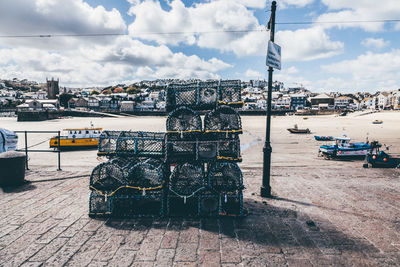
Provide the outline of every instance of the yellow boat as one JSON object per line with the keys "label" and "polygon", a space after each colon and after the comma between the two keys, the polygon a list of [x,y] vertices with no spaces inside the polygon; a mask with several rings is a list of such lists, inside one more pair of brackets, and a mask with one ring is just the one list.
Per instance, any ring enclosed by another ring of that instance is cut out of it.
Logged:
{"label": "yellow boat", "polygon": [[78,128],[64,129],[67,135],[60,136],[60,144],[58,144],[58,136],[55,136],[50,139],[50,148],[56,148],[60,147],[60,149],[74,149],[93,148],[97,148],[100,135],[102,131],[102,128],[96,128],[90,127],[92,128]]}

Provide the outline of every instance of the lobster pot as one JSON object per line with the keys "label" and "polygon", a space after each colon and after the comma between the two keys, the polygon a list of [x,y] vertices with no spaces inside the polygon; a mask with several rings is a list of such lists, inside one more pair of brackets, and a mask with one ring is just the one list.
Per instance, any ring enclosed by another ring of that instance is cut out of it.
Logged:
{"label": "lobster pot", "polygon": [[167,111],[171,111],[179,107],[184,106],[190,107],[192,108],[196,108],[198,103],[198,92],[197,83],[190,83],[188,84],[169,84],[167,88],[167,96],[166,107]]}
{"label": "lobster pot", "polygon": [[183,140],[179,138],[175,137],[167,137],[166,148],[166,156],[165,158],[167,162],[171,163],[193,161],[197,159],[197,137],[187,138],[187,137]]}
{"label": "lobster pot", "polygon": [[199,201],[199,207],[198,214],[203,217],[214,217],[219,215],[220,209],[220,204],[219,195],[211,190],[206,190],[201,193]]}
{"label": "lobster pot", "polygon": [[112,214],[116,217],[156,217],[164,215],[164,209],[163,194],[159,194],[151,194],[143,196],[138,195],[126,194],[119,194],[113,197],[113,210]]}
{"label": "lobster pot", "polygon": [[216,138],[213,140],[208,140],[204,138],[198,142],[197,149],[197,159],[205,161],[241,161],[240,146],[240,138],[236,135],[234,135],[229,138]]}
{"label": "lobster pot", "polygon": [[101,156],[105,156],[112,155],[116,153],[116,146],[117,140],[121,132],[122,131],[102,131],[102,132],[99,138],[98,149],[98,155]]}
{"label": "lobster pot", "polygon": [[165,134],[156,132],[137,132],[125,131],[120,134],[117,140],[116,150],[118,155],[122,156],[126,156],[151,157],[164,157],[164,146]]}
{"label": "lobster pot", "polygon": [[169,189],[167,199],[167,209],[168,215],[175,216],[188,215],[197,217],[200,203],[200,199],[199,197],[201,193],[205,188],[205,183],[204,166],[200,164],[183,163],[185,164],[178,164],[174,169],[170,177]]}
{"label": "lobster pot", "polygon": [[201,133],[202,129],[202,124],[201,119],[198,113],[191,109],[186,107],[180,107],[169,113],[166,124],[167,135],[171,137],[174,136],[179,137],[182,139],[188,136],[192,136],[195,134]]}
{"label": "lobster pot", "polygon": [[218,89],[219,83],[216,81],[212,81],[208,82],[199,82],[198,85],[199,94],[198,109],[205,110],[212,109],[216,107],[218,99]]}
{"label": "lobster pot", "polygon": [[112,214],[112,197],[106,197],[102,195],[95,191],[92,191],[90,195],[89,206],[89,216],[94,217],[108,216]]}
{"label": "lobster pot", "polygon": [[124,178],[124,173],[121,167],[113,161],[107,161],[109,162],[102,163],[96,166],[93,170],[90,177],[90,186],[94,189],[102,191],[105,190],[115,190],[121,186],[123,186],[126,182]]}
{"label": "lobster pot", "polygon": [[243,194],[241,189],[239,192],[233,193],[220,195],[220,204],[219,202],[220,210],[219,215],[229,215],[242,216],[244,215],[243,200]]}
{"label": "lobster pot", "polygon": [[218,107],[210,112],[206,113],[204,120],[204,129],[205,133],[211,136],[215,137],[228,138],[234,134],[241,134],[242,132],[241,118],[237,111],[227,105],[223,105]]}
{"label": "lobster pot", "polygon": [[219,90],[218,94],[219,96],[218,103],[225,105],[229,105],[235,107],[242,107],[243,103],[241,99],[241,84],[240,80],[221,80],[219,86]]}
{"label": "lobster pot", "polygon": [[152,195],[160,195],[164,179],[163,171],[164,171],[162,166],[157,166],[150,163],[140,162],[129,169],[128,175],[126,179],[127,181],[127,185],[131,188],[127,188],[126,191],[129,195],[130,194],[145,196],[149,194]]}
{"label": "lobster pot", "polygon": [[226,194],[235,193],[243,189],[243,178],[242,173],[239,167],[236,163],[220,162],[211,165],[208,175],[208,184],[211,189],[219,194]]}

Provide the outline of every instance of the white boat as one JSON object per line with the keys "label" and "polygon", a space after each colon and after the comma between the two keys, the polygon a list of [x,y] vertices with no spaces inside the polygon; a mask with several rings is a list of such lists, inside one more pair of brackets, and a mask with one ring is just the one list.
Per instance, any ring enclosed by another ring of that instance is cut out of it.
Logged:
{"label": "white boat", "polygon": [[320,146],[319,150],[319,154],[327,158],[354,158],[356,157],[363,158],[370,152],[372,148],[368,141],[364,142],[350,143],[351,139],[345,135],[341,137],[335,137],[335,143],[331,145],[326,145]]}

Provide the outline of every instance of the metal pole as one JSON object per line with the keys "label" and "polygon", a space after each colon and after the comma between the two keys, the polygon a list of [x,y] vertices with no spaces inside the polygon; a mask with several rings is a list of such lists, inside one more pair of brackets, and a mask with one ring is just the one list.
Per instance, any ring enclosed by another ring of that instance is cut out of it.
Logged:
{"label": "metal pole", "polygon": [[25,146],[26,162],[26,170],[29,170],[28,163],[28,150],[27,135],[27,131],[24,131],[25,137]]}
{"label": "metal pole", "polygon": [[[261,191],[261,197],[272,197],[271,193],[270,178],[271,162],[271,158],[272,148],[270,142],[271,120],[271,108],[272,88],[273,68],[269,66],[268,73],[268,91],[267,108],[266,129],[266,133],[265,144],[263,150],[263,177]],[[269,22],[270,34],[270,39],[273,43],[274,41],[275,23],[276,1],[273,1],[271,7],[271,17]]]}
{"label": "metal pole", "polygon": [[60,131],[58,131],[58,144],[57,142],[58,150],[58,167],[57,171],[61,171],[60,162]]}

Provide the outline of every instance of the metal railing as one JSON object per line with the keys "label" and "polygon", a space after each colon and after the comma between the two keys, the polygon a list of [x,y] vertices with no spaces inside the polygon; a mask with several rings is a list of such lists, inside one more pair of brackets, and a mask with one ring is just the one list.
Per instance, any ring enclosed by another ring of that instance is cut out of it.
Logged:
{"label": "metal railing", "polygon": [[[26,156],[26,170],[29,170],[28,161],[28,152],[57,152],[58,156],[58,166],[57,171],[61,171],[62,170],[60,164],[61,166],[60,153],[61,155],[60,144],[60,132],[62,131],[13,131],[16,133],[23,133],[25,138],[25,148],[23,149],[18,149],[15,151],[25,152]],[[43,149],[29,149],[28,144],[28,133],[36,134],[47,133],[53,133],[57,134],[58,141],[57,142],[57,150]]]}

